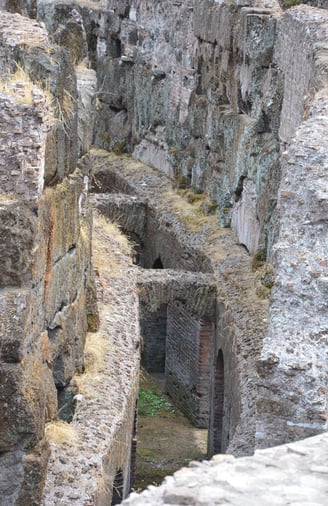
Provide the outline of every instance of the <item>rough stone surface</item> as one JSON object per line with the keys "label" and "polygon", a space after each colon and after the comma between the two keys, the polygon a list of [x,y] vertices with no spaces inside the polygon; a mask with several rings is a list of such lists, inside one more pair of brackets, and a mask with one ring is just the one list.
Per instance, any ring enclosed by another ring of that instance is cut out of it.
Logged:
{"label": "rough stone surface", "polygon": [[261,379],[258,403],[257,445],[262,447],[282,441],[286,442],[315,434],[327,429],[327,404],[328,370],[326,354],[328,342],[327,301],[327,269],[328,261],[327,222],[328,200],[327,151],[328,104],[326,92],[317,96],[308,118],[297,131],[295,136],[284,156],[282,167],[282,180],[279,192],[278,208],[280,228],[278,240],[274,247],[274,263],[277,269],[277,276],[271,299],[268,335],[264,341],[258,368]]}
{"label": "rough stone surface", "polygon": [[189,467],[182,468],[171,477],[166,478],[163,484],[158,488],[151,486],[145,491],[139,495],[134,492],[122,505],[151,506],[171,505],[210,506],[225,504],[252,506],[263,505],[267,506],[292,504],[314,506],[323,506],[327,501],[328,494],[327,467],[328,435],[324,434],[300,442],[259,451],[252,457],[247,457],[236,459],[231,456],[216,456],[209,462],[192,462]]}
{"label": "rough stone surface", "polygon": [[[274,0],[217,1],[85,0],[1,0],[0,5],[0,140],[1,286],[0,361],[0,494],[4,506],[40,504],[49,451],[44,438],[44,425],[57,416],[57,388],[66,387],[76,372],[82,373],[93,351],[83,355],[86,328],[97,330],[98,320],[91,270],[91,215],[88,208],[88,176],[92,173],[94,191],[127,194],[93,199],[106,215],[111,213],[137,245],[135,255],[146,269],[158,266],[190,272],[184,278],[210,272],[216,283],[215,336],[210,336],[212,322],[203,311],[207,288],[199,286],[199,295],[181,307],[169,299],[166,314],[172,348],[176,345],[175,335],[201,357],[195,391],[204,398],[203,414],[209,406],[210,436],[218,414],[222,424],[220,448],[241,456],[259,448],[309,436],[327,428],[327,277],[327,53],[328,21],[326,0],[311,1],[290,9]],[[48,503],[104,504],[111,502],[116,489],[126,495],[130,485],[130,455],[135,449],[134,419],[139,341],[136,317],[128,331],[113,308],[120,329],[104,371],[110,366],[120,379],[104,386],[110,390],[112,425],[107,428],[108,412],[93,401],[104,384],[95,377],[83,411],[80,396],[74,421],[81,438],[78,454],[67,444],[68,461],[55,460],[62,447],[51,444],[51,464],[46,486]],[[325,439],[321,439],[309,474],[305,465],[311,452],[304,441],[301,460],[293,446],[271,451],[291,460],[289,481],[271,468],[273,484],[269,487],[264,473],[257,501],[262,504],[291,502],[325,504],[321,477],[327,470],[320,460]],[[202,464],[200,478],[213,480],[203,488],[181,481],[181,489],[169,486],[163,496],[164,504],[203,504],[235,500],[231,485],[217,498],[216,477],[202,473],[216,465]],[[163,273],[142,288],[150,308],[149,294],[180,292],[179,283]],[[134,157],[160,170],[162,174],[128,158],[94,150],[76,169],[77,156],[88,152],[92,143],[117,154],[129,151]],[[255,504],[242,478],[238,479],[244,503]],[[262,476],[256,463],[260,452],[253,461],[245,460],[249,475]],[[122,307],[105,282],[103,296]],[[100,434],[94,428],[94,413],[102,417]],[[190,369],[175,364],[173,369],[188,377]],[[114,276],[110,282],[119,295],[121,285]],[[209,454],[219,449],[209,437]],[[134,279],[136,268],[132,266],[125,279]],[[276,484],[285,484],[278,499]],[[125,369],[133,355],[131,370]]]}
{"label": "rough stone surface", "polygon": [[[260,298],[257,294],[257,273],[252,271],[249,257],[244,249],[236,244],[231,229],[217,229],[217,221],[215,216],[206,216],[172,189],[172,183],[165,175],[125,156],[118,157],[105,151],[94,150],[82,160],[87,170],[92,170],[93,188],[102,195],[96,197],[106,211],[110,210],[105,203],[103,193],[108,191],[121,192],[137,197],[137,202],[147,201],[147,222],[144,246],[145,266],[151,268],[155,260],[160,256],[165,267],[170,269],[189,270],[195,272],[212,273],[217,287],[217,303],[215,320],[217,324],[216,337],[212,344],[211,359],[214,362],[220,348],[224,351],[227,372],[226,383],[226,410],[225,421],[227,429],[224,447],[237,454],[251,453],[254,449],[257,385],[256,366],[267,324],[268,300]],[[156,292],[160,293],[162,284],[154,282],[149,293],[153,293],[155,304],[149,307],[150,311],[156,310],[165,299],[161,299],[158,306]],[[156,275],[149,273],[150,279],[154,276],[165,279],[165,273]],[[120,212],[124,217],[124,206]],[[122,217],[121,224],[127,221]],[[118,215],[115,206],[114,213]]]}
{"label": "rough stone surface", "polygon": [[[66,52],[50,44],[46,31],[37,23],[19,15],[0,12],[1,124],[0,214],[1,260],[0,277],[1,294],[0,355],[0,449],[1,456],[0,479],[1,503],[5,506],[29,504],[40,504],[49,454],[48,444],[45,440],[45,424],[57,417],[57,387],[66,386],[75,372],[83,369],[83,352],[87,323],[87,308],[91,274],[90,235],[91,218],[85,199],[81,199],[85,186],[83,175],[75,170],[77,148],[76,83],[72,65]],[[8,469],[12,475],[12,481],[8,480]]]}
{"label": "rough stone surface", "polygon": [[95,96],[97,85],[97,78],[94,70],[86,68],[81,64],[76,71],[77,79],[78,101],[78,139],[79,145],[78,152],[79,156],[86,154],[90,148],[93,142],[93,135],[95,116]]}
{"label": "rough stone surface", "polygon": [[84,374],[75,377],[79,391],[77,404],[73,420],[70,426],[77,439],[74,444],[70,444],[69,438],[62,444],[51,436],[51,425],[48,427],[51,451],[43,500],[43,505],[56,506],[73,503],[79,505],[95,504],[100,505],[111,504],[114,480],[117,470],[122,469],[124,480],[122,494],[126,495],[130,488],[130,456],[133,433],[133,425],[138,387],[139,363],[139,327],[138,300],[136,286],[136,270],[130,267],[132,258],[121,249],[119,242],[108,234],[106,220],[96,217],[94,224],[94,264],[98,273],[97,288],[100,317],[100,328],[95,334],[88,334],[86,342],[86,361]]}

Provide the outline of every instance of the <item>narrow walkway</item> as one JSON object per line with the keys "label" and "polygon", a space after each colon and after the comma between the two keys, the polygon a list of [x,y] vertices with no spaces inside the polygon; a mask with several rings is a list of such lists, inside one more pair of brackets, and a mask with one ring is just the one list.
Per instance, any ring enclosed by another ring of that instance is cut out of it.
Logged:
{"label": "narrow walkway", "polygon": [[173,405],[169,397],[165,395],[164,374],[149,374],[142,370],[140,386],[138,434],[136,482],[136,490],[141,490],[150,485],[159,485],[163,480],[165,476],[170,475],[193,460],[201,460],[206,458],[207,442],[207,429],[196,429]]}

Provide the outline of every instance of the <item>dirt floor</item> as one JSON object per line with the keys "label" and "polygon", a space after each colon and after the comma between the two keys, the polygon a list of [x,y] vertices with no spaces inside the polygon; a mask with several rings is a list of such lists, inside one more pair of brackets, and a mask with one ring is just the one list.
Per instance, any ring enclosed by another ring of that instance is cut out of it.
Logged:
{"label": "dirt floor", "polygon": [[169,397],[164,394],[164,380],[163,375],[149,375],[142,370],[140,388],[137,457],[136,490],[141,490],[152,484],[160,484],[165,476],[172,474],[177,470],[186,465],[192,460],[202,460],[206,458],[207,430],[195,428],[173,405]]}

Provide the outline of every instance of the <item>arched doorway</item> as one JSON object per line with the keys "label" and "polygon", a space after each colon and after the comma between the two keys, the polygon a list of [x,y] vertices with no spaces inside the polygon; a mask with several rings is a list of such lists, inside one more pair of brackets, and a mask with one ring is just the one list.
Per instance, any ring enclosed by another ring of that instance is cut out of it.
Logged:
{"label": "arched doorway", "polygon": [[154,262],[152,268],[155,269],[162,269],[164,268],[160,255]]}
{"label": "arched doorway", "polygon": [[222,443],[224,410],[224,359],[222,350],[219,350],[216,361],[214,375],[214,380],[211,413],[211,419],[209,433],[209,454],[211,455],[223,452]]}

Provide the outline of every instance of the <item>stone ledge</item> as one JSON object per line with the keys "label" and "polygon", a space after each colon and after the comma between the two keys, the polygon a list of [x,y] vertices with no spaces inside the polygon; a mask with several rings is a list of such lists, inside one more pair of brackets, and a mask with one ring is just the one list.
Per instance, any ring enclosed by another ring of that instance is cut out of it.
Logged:
{"label": "stone ledge", "polygon": [[328,485],[328,468],[327,464],[328,442],[328,432],[299,442],[257,451],[254,456],[236,459],[228,455],[218,455],[208,462],[192,462],[188,468],[183,468],[172,476],[165,479],[162,485],[158,488],[151,486],[141,494],[132,493],[122,504],[128,506],[160,506],[164,505],[213,506],[217,504],[228,504],[234,506],[265,506],[293,504],[300,506],[322,506],[327,503]]}

